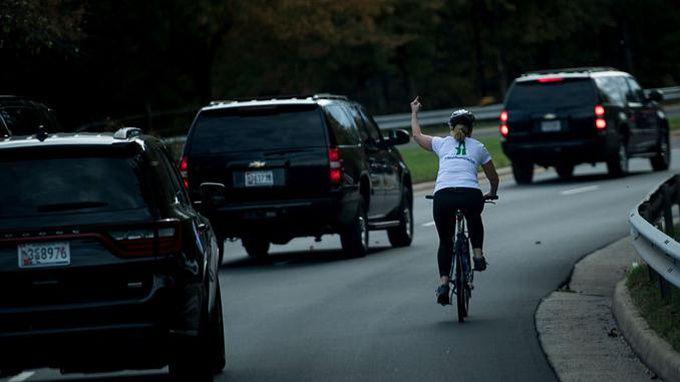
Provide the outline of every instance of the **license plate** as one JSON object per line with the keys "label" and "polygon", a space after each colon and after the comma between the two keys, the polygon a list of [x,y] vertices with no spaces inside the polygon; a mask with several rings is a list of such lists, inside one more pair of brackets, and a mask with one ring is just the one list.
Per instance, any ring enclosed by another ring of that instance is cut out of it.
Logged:
{"label": "license plate", "polygon": [[543,121],[541,124],[541,131],[544,132],[559,132],[561,129],[561,125],[560,121]]}
{"label": "license plate", "polygon": [[273,175],[273,171],[255,171],[251,172],[245,172],[245,187],[252,187],[271,186],[274,184]]}
{"label": "license plate", "polygon": [[66,266],[70,265],[70,246],[68,242],[50,242],[46,243],[42,243],[22,244],[18,245],[18,262],[19,268],[34,268],[60,266]]}

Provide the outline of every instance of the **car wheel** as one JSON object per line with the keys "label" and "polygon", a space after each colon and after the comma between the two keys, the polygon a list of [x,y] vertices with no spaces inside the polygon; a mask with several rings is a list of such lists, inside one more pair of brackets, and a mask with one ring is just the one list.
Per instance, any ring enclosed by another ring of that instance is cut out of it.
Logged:
{"label": "car wheel", "polygon": [[629,162],[626,145],[622,142],[621,142],[614,156],[607,162],[608,172],[612,177],[622,177],[628,174],[628,170]]}
{"label": "car wheel", "polygon": [[214,354],[215,346],[210,346],[211,340],[216,335],[210,330],[214,325],[213,321],[214,317],[208,317],[207,298],[203,297],[204,302],[201,308],[201,316],[198,332],[196,336],[183,335],[174,341],[174,351],[173,357],[169,365],[169,371],[172,379],[176,381],[187,382],[191,381],[210,382],[214,381],[214,360],[218,357]]}
{"label": "car wheel", "polygon": [[400,213],[399,220],[400,223],[398,227],[391,228],[387,230],[388,238],[393,247],[405,247],[411,244],[413,237],[413,222],[412,199],[411,194],[409,190],[404,189],[402,193],[402,201],[399,212]]}
{"label": "car wheel", "polygon": [[667,133],[663,135],[659,144],[658,151],[655,156],[650,159],[652,167],[654,171],[663,171],[668,170],[670,163],[671,156],[671,152],[668,134]]}
{"label": "car wheel", "polygon": [[572,164],[560,164],[555,167],[557,173],[560,179],[570,179],[573,175],[574,170],[575,166]]}
{"label": "car wheel", "polygon": [[266,240],[257,239],[253,238],[243,238],[242,241],[244,247],[248,255],[253,258],[260,259],[265,258],[268,254],[270,242]]}
{"label": "car wheel", "polygon": [[517,184],[530,184],[533,179],[533,167],[534,167],[533,163],[525,162],[512,162],[512,169],[514,178]]}
{"label": "car wheel", "polygon": [[347,257],[362,257],[367,254],[369,243],[369,233],[368,220],[363,201],[358,205],[356,214],[349,225],[343,229],[340,235],[343,251]]}
{"label": "car wheel", "polygon": [[223,262],[224,252],[224,243],[225,239],[223,238],[218,238],[220,237],[217,238],[218,244],[219,257],[218,260],[218,266],[221,266]]}
{"label": "car wheel", "polygon": [[220,373],[226,367],[226,350],[223,315],[222,305],[221,290],[219,283],[217,287],[215,305],[211,321],[208,338],[207,338],[210,342],[210,346],[213,350],[213,373]]}

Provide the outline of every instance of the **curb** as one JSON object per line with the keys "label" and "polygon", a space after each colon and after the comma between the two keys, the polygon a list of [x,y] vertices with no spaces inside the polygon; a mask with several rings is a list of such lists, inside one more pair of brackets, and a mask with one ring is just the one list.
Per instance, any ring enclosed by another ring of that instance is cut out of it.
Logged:
{"label": "curb", "polygon": [[627,341],[643,362],[666,382],[675,381],[680,381],[680,353],[676,352],[671,346],[650,328],[633,303],[625,283],[625,279],[617,284],[613,298],[612,310],[619,327]]}

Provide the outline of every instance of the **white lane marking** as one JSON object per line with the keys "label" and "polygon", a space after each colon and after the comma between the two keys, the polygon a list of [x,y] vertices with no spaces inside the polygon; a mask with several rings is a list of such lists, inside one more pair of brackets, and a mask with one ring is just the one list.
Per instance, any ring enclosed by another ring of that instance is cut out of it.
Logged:
{"label": "white lane marking", "polygon": [[564,191],[561,192],[561,195],[571,195],[594,191],[598,190],[600,187],[597,185],[590,185],[592,186],[587,186],[573,189]]}
{"label": "white lane marking", "polygon": [[422,224],[423,227],[430,227],[435,225],[435,222],[433,221],[430,222]]}
{"label": "white lane marking", "polygon": [[35,374],[35,372],[31,371],[25,371],[9,379],[9,382],[22,382],[27,380]]}

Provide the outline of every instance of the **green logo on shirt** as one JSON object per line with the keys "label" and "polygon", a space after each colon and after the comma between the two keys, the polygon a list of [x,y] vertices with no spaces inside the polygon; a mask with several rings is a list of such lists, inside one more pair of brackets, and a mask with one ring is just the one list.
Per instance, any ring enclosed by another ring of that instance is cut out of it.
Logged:
{"label": "green logo on shirt", "polygon": [[466,149],[465,142],[460,142],[456,150],[456,155],[460,155],[465,156],[467,155]]}

